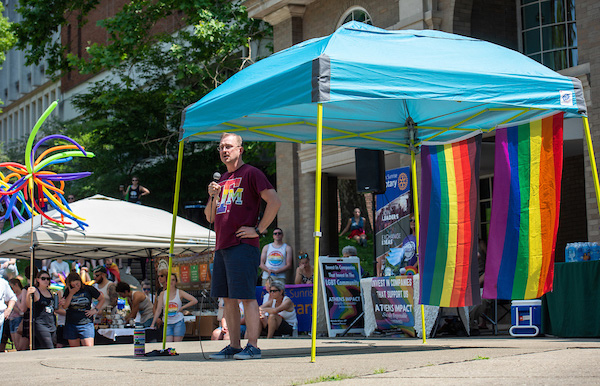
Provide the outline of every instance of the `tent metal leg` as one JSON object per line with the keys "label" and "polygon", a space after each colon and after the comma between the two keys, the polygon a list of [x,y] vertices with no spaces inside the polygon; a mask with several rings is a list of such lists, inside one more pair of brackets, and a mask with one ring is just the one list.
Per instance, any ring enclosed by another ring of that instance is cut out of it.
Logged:
{"label": "tent metal leg", "polygon": [[[167,280],[167,294],[166,292],[167,305],[170,298],[171,283],[172,263],[174,248],[174,241],[179,201],[183,155],[184,141],[180,141],[179,146],[176,178],[174,198],[172,223],[169,256],[169,260]],[[168,317],[167,309],[165,307],[163,314],[164,314],[163,337],[163,346],[162,344],[163,351],[166,347],[166,340]]]}
{"label": "tent metal leg", "polygon": [[[417,254],[419,249],[419,232],[420,228],[419,215],[418,194],[416,166],[416,158],[414,150],[414,146],[411,146],[411,174],[413,199],[415,222],[415,228],[416,248]],[[422,336],[423,344],[427,344],[426,339],[426,327],[424,315],[425,313],[424,306],[425,305],[421,304],[421,314],[422,332]],[[423,267],[419,267],[419,271],[421,271]]]}
{"label": "tent metal leg", "polygon": [[311,332],[311,362],[315,362],[316,358],[317,313],[317,309],[319,270],[319,262],[320,240],[321,234],[320,230],[321,224],[321,206],[322,152],[323,113],[323,105],[318,103],[317,137],[316,140],[317,149],[316,166],[315,204],[314,240],[314,262],[313,285],[312,323]]}
{"label": "tent metal leg", "polygon": [[584,128],[585,136],[588,148],[588,155],[590,160],[590,164],[592,168],[592,172],[593,176],[595,191],[597,203],[597,207],[600,214],[600,186],[594,151],[591,137],[588,119],[585,115],[582,119],[583,119]]}

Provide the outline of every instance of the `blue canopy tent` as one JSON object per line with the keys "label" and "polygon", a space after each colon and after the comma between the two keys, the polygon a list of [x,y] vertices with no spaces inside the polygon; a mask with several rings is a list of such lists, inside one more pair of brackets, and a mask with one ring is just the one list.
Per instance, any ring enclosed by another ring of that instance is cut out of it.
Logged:
{"label": "blue canopy tent", "polygon": [[[387,150],[411,154],[413,190],[417,192],[416,181],[415,154],[422,143],[433,140],[437,142],[451,141],[464,135],[468,131],[493,131],[496,125],[540,117],[551,111],[563,111],[566,117],[583,116],[590,154],[593,154],[582,86],[579,80],[563,76],[515,51],[484,41],[437,31],[385,30],[352,21],[341,27],[331,35],[306,41],[272,55],[239,72],[203,98],[184,110],[179,141],[218,141],[222,132],[236,132],[251,141],[282,141],[317,144],[316,198],[314,236],[316,289],[320,228],[321,151],[323,144]],[[316,316],[314,314],[312,361],[315,359]],[[180,168],[179,163],[174,208],[174,217],[178,200]],[[593,165],[597,197],[599,190],[594,157],[590,157]],[[418,201],[415,193],[415,208],[418,234]],[[317,309],[317,290],[313,294],[313,310]],[[183,148],[180,144],[180,163]]]}

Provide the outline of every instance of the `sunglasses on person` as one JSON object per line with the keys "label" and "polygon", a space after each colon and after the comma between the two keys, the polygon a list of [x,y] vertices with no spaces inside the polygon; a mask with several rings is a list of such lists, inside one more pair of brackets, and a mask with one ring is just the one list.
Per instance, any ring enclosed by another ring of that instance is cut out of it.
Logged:
{"label": "sunglasses on person", "polygon": [[151,291],[151,288],[147,287],[144,287],[143,290],[144,292],[148,292]]}
{"label": "sunglasses on person", "polygon": [[280,290],[278,289],[274,289],[276,290],[271,290],[268,292],[273,293],[280,292]]}
{"label": "sunglasses on person", "polygon": [[39,280],[50,281],[50,277],[48,276],[44,277],[40,277]]}
{"label": "sunglasses on person", "polygon": [[273,231],[273,235],[282,235],[283,233],[279,231],[275,231],[274,233]]}
{"label": "sunglasses on person", "polygon": [[165,277],[167,276],[163,274],[159,274],[158,277]]}
{"label": "sunglasses on person", "polygon": [[305,253],[298,256],[299,259],[304,259],[304,258],[308,259],[308,255],[309,254]]}

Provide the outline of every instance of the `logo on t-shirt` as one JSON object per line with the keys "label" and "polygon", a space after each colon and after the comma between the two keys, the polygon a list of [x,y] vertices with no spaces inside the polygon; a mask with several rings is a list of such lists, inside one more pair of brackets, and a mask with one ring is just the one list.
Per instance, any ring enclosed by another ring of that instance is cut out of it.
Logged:
{"label": "logo on t-shirt", "polygon": [[241,205],[243,204],[242,195],[244,189],[240,187],[242,180],[241,176],[237,178],[226,180],[223,185],[222,191],[221,200],[218,205],[216,210],[216,214],[221,214],[229,212],[232,204]]}
{"label": "logo on t-shirt", "polygon": [[179,308],[177,303],[175,302],[169,302],[168,305],[168,317],[175,317],[177,313]]}
{"label": "logo on t-shirt", "polygon": [[274,250],[267,257],[267,259],[272,267],[278,267],[283,266],[284,262],[284,258],[283,254],[279,251]]}

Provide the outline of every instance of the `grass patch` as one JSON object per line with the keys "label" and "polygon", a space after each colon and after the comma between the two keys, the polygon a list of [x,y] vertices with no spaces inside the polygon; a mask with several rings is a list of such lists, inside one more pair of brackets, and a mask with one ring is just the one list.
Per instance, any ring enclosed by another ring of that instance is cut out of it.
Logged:
{"label": "grass patch", "polygon": [[487,360],[491,358],[487,357],[478,356],[473,359],[474,360]]}
{"label": "grass patch", "polygon": [[382,374],[386,372],[386,369],[384,368],[377,368],[379,369],[375,369],[374,374]]}
{"label": "grass patch", "polygon": [[367,233],[367,246],[365,247],[361,246],[355,241],[347,238],[348,233],[347,233],[340,237],[338,241],[339,245],[339,256],[342,256],[341,250],[347,245],[351,245],[356,247],[358,256],[362,267],[366,272],[369,276],[375,276],[373,271],[374,267],[374,250],[373,233]]}
{"label": "grass patch", "polygon": [[339,381],[347,379],[351,379],[356,377],[355,375],[343,374],[335,374],[331,375],[323,375],[313,379],[310,379],[300,383],[292,383],[292,385],[314,384],[317,383],[333,381]]}

